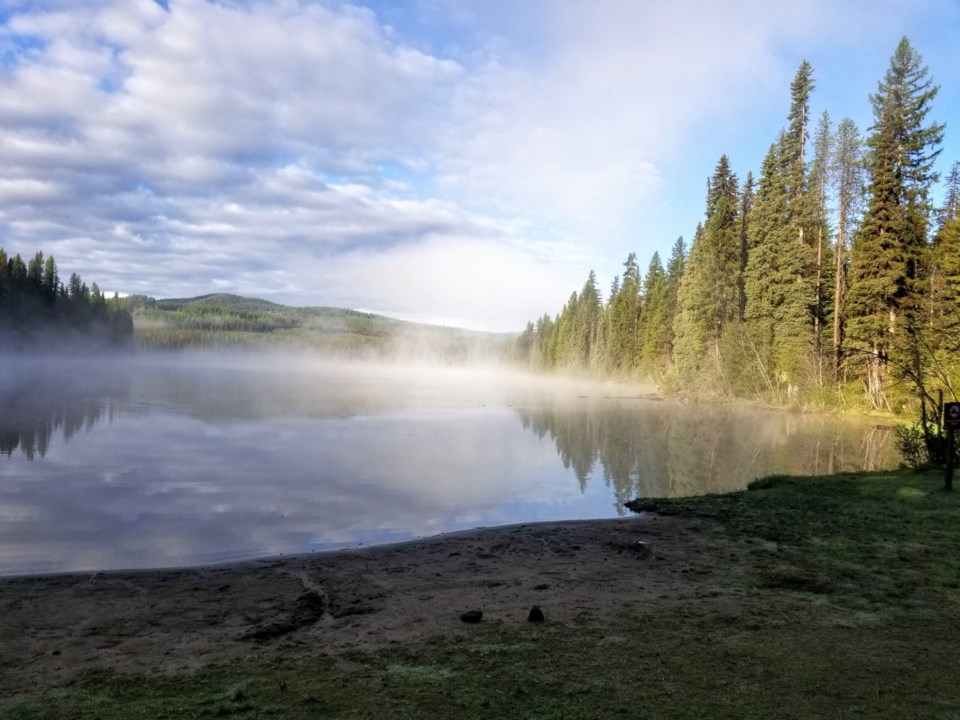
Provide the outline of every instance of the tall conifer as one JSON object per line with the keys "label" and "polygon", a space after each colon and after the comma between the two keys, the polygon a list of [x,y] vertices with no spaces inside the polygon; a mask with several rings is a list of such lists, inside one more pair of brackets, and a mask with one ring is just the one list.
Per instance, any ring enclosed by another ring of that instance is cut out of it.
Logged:
{"label": "tall conifer", "polygon": [[944,126],[926,120],[939,88],[933,84],[919,54],[904,37],[895,51],[888,70],[872,98],[874,122],[868,142],[871,149],[869,167],[869,201],[861,230],[853,244],[847,310],[849,319],[848,336],[855,350],[867,357],[865,373],[867,395],[875,406],[887,405],[884,384],[891,360],[898,371],[919,381],[923,374],[921,366],[921,310],[924,291],[930,185],[937,179],[932,165],[938,153]]}

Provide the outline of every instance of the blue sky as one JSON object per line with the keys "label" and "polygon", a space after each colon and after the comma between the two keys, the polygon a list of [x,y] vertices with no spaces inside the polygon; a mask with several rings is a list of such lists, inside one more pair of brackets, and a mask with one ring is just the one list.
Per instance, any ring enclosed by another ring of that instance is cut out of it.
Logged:
{"label": "blue sky", "polygon": [[528,318],[557,311],[593,268],[605,290],[630,251],[645,265],[655,250],[665,256],[678,235],[689,239],[703,212],[705,180],[724,152],[741,179],[754,170],[787,118],[790,81],[803,58],[813,64],[817,86],[811,111],[851,117],[865,133],[872,121],[869,100],[901,36],[907,35],[942,88],[930,119],[948,123],[939,170],[960,159],[960,83],[954,79],[960,63],[959,0],[758,1],[524,0],[231,1],[185,0],[0,0],[0,245],[9,252],[54,254],[60,266],[108,290],[165,297],[229,291],[291,304],[348,306],[410,319],[497,330],[520,329]]}

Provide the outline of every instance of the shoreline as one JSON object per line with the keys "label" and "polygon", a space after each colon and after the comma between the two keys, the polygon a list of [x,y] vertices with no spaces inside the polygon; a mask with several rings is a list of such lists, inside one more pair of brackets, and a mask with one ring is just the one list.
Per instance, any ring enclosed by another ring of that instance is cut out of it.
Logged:
{"label": "shoreline", "polygon": [[941,474],[903,470],[797,478],[777,475],[741,494],[643,501],[651,515],[480,528],[396,544],[191,568],[0,578],[0,714],[21,720],[83,718],[154,720],[159,717],[428,718],[432,720],[609,717],[835,717],[839,707],[868,718],[953,717],[960,709],[954,636],[960,617],[960,557],[941,551],[960,539],[960,495],[944,492]]}
{"label": "shoreline", "polygon": [[524,625],[531,606],[540,604],[551,623],[574,622],[579,613],[610,613],[627,596],[653,603],[695,596],[701,574],[709,575],[710,546],[696,528],[698,522],[652,515],[635,515],[623,518],[527,523],[472,529],[391,544],[183,568],[100,571],[0,577],[0,644],[9,660],[0,660],[0,697],[52,688],[94,671],[162,673],[192,672],[257,653],[267,657],[318,646],[331,655],[417,643],[438,634],[458,636],[471,629],[459,617],[472,608],[484,611],[483,625]]}
{"label": "shoreline", "polygon": [[309,558],[326,557],[339,554],[350,554],[366,552],[375,552],[399,546],[423,544],[464,535],[488,532],[496,532],[525,527],[531,528],[583,524],[604,523],[651,516],[646,511],[632,512],[621,517],[605,518],[531,521],[474,527],[383,543],[363,544],[341,548],[321,549],[307,552],[281,553],[207,563],[137,568],[138,567],[76,570],[25,572],[6,574],[0,573],[0,586],[6,581],[29,579],[100,576],[107,575],[126,575],[232,569],[240,570],[245,566],[253,567],[260,564],[280,561],[303,561]]}

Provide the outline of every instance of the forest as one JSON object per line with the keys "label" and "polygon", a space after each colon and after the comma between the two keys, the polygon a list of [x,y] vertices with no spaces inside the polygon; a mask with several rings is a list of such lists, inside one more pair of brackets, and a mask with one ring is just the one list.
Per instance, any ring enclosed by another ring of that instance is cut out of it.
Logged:
{"label": "forest", "polygon": [[688,245],[678,238],[666,263],[655,252],[644,273],[631,252],[604,302],[593,271],[556,316],[546,315],[527,325],[515,344],[515,358],[534,370],[586,373],[601,377],[652,378],[667,392],[713,400],[742,398],[773,405],[923,413],[923,421],[935,420],[940,393],[957,400],[960,360],[960,162],[951,165],[939,208],[931,198],[941,179],[934,168],[946,126],[929,118],[938,89],[920,55],[904,37],[896,49],[875,93],[870,96],[874,123],[864,134],[849,117],[834,123],[826,110],[814,121],[810,108],[815,82],[813,67],[804,60],[790,85],[790,105],[785,126],[771,144],[756,178],[749,171],[741,183],[726,155],[721,156],[707,182],[705,214]]}
{"label": "forest", "polygon": [[24,349],[54,352],[68,352],[126,345],[133,339],[133,324],[131,315],[120,303],[118,298],[107,299],[94,282],[89,288],[79,275],[72,273],[66,283],[61,282],[58,266],[52,255],[45,258],[40,250],[25,263],[19,254],[11,257],[0,247],[0,349]]}
{"label": "forest", "polygon": [[133,313],[136,347],[146,350],[223,349],[255,350],[266,349],[318,353],[326,356],[366,360],[436,361],[446,363],[497,361],[508,356],[513,336],[413,323],[355,310],[332,307],[293,307],[253,298],[220,293],[182,299],[160,299],[139,295],[121,299],[122,305]]}

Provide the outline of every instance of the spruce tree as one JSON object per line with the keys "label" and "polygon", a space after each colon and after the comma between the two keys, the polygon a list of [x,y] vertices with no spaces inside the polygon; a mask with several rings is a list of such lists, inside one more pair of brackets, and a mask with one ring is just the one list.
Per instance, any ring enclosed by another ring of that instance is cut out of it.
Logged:
{"label": "spruce tree", "polygon": [[849,341],[854,350],[866,358],[864,373],[867,396],[875,407],[889,406],[884,387],[891,362],[899,375],[912,378],[922,395],[922,304],[926,276],[927,226],[930,209],[929,190],[937,176],[933,168],[945,126],[926,121],[937,91],[919,54],[904,37],[895,51],[888,70],[871,99],[875,119],[868,142],[870,148],[868,204],[860,232],[853,242],[847,308]]}
{"label": "spruce tree", "polygon": [[744,285],[745,301],[744,317],[757,368],[757,374],[764,378],[769,391],[778,396],[780,383],[774,357],[776,322],[784,302],[785,287],[789,280],[781,266],[787,245],[793,238],[789,237],[787,222],[788,193],[782,150],[784,137],[782,132],[780,140],[769,148],[762,165],[760,178],[748,225],[749,251]]}
{"label": "spruce tree", "polygon": [[776,316],[775,349],[778,371],[783,378],[789,393],[796,394],[809,379],[811,368],[811,356],[815,348],[816,315],[817,309],[815,244],[816,240],[816,222],[810,197],[806,161],[806,146],[808,138],[809,98],[815,86],[810,63],[803,61],[791,85],[791,106],[788,129],[782,137],[781,158],[785,172],[787,237],[780,251],[780,265],[783,296],[781,305]]}

